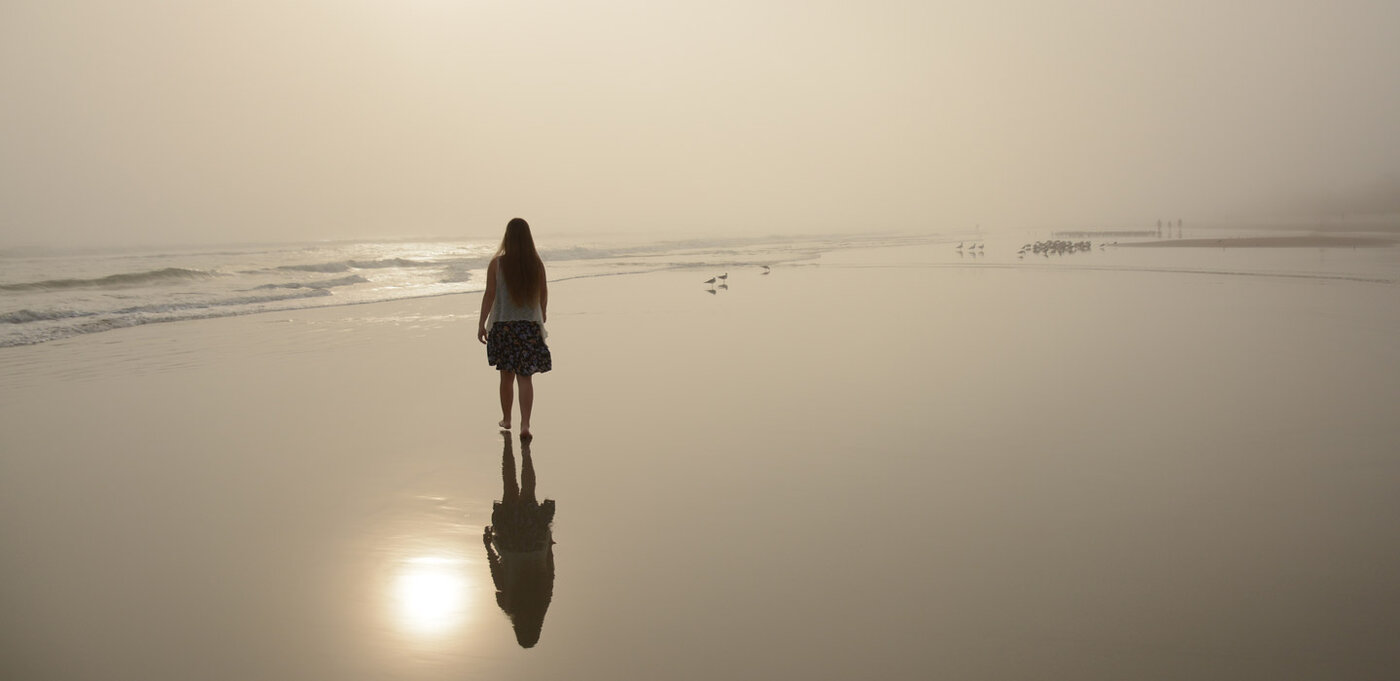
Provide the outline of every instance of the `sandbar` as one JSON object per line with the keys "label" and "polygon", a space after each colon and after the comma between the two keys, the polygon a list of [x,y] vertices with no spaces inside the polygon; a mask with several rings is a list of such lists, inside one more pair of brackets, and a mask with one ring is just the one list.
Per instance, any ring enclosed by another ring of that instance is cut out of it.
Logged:
{"label": "sandbar", "polygon": [[1382,237],[1328,235],[1298,235],[1291,236],[1198,238],[1115,244],[1120,247],[1155,247],[1214,248],[1334,248],[1383,247],[1392,246],[1397,242],[1393,239]]}

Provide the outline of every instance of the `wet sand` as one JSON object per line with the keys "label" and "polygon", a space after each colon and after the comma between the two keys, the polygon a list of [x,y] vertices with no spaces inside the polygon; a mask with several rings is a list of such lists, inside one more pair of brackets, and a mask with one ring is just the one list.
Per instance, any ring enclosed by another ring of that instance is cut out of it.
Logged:
{"label": "wet sand", "polygon": [[[498,598],[482,533],[504,492],[494,375],[473,337],[475,295],[134,328],[0,353],[0,673],[22,679],[475,678],[518,679],[1180,678],[1387,679],[1400,660],[1389,639],[1400,624],[1400,540],[1393,529],[1399,508],[1400,300],[1394,283],[1182,272],[924,265],[921,251],[845,251],[804,266],[730,268],[729,288],[708,292],[708,269],[577,280],[552,285],[550,339],[557,370],[539,378],[531,458],[539,499],[555,499],[552,585],[537,644],[522,649]],[[524,473],[518,441],[510,459]]]}

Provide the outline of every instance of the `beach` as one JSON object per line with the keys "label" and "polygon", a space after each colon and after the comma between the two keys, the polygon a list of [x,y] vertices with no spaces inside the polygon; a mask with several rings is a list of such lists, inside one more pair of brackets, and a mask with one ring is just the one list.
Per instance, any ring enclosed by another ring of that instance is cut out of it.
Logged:
{"label": "beach", "polygon": [[[538,377],[531,454],[539,499],[554,499],[552,591],[537,644],[523,649],[499,603],[482,535],[504,490],[495,374],[474,336],[479,292],[152,324],[0,349],[0,676],[19,679],[478,678],[512,679],[1189,678],[1272,679],[1387,679],[1400,660],[1389,641],[1400,622],[1400,539],[1393,530],[1400,504],[1400,300],[1395,247],[1278,253],[1261,248],[1104,250],[1022,262],[1010,238],[990,241],[981,260],[953,250],[956,239],[835,248],[761,269],[757,256],[596,273],[550,284],[549,335],[556,370]],[[510,460],[523,465],[521,442],[511,440]],[[726,272],[724,289],[701,283]]]}

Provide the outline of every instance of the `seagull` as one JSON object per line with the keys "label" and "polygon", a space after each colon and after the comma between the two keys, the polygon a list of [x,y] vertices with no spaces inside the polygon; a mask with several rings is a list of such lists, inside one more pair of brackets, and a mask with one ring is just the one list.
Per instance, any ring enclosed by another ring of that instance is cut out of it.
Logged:
{"label": "seagull", "polygon": [[723,274],[718,276],[717,278],[721,280],[727,280],[728,275],[727,272]]}
{"label": "seagull", "polygon": [[771,269],[770,266],[766,265],[761,265],[761,268],[765,270],[766,271]]}
{"label": "seagull", "polygon": [[716,283],[716,279],[717,278],[713,277],[709,279],[703,282],[703,283],[712,285]]}
{"label": "seagull", "polygon": [[956,250],[962,250],[964,247],[964,245],[961,241],[956,248],[958,249]]}

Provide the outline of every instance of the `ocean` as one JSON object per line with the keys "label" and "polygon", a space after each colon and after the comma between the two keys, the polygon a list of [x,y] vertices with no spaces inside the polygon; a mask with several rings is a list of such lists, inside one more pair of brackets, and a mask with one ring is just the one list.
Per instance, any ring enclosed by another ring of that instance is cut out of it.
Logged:
{"label": "ocean", "polygon": [[[468,293],[483,290],[485,269],[499,242],[493,239],[359,241],[106,251],[0,251],[0,347],[29,345],[138,325]],[[990,235],[957,231],[948,234],[775,236],[660,240],[646,236],[598,236],[538,241],[551,281],[691,268],[721,274],[724,268],[809,262],[840,264],[843,252],[894,246],[909,262],[931,267],[1042,269],[1158,272],[1188,275],[1245,276],[1326,281],[1350,280],[1386,284],[1400,280],[1400,266],[1393,248],[1216,248],[1152,249],[1118,248],[1120,236],[1100,233],[1087,251],[1074,253],[1020,253],[1017,245],[1057,235],[1031,232]]]}
{"label": "ocean", "polygon": [[[99,252],[0,253],[0,347],[26,345],[145,324],[467,293],[484,289],[484,271],[499,242],[478,240],[372,241]],[[776,264],[813,258],[822,252],[854,243],[887,243],[892,237],[770,237],[660,241],[643,237],[611,237],[539,242],[552,281],[711,265]]]}

